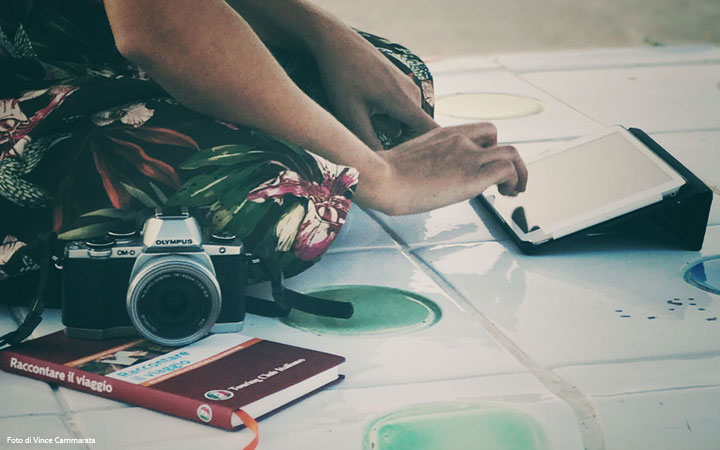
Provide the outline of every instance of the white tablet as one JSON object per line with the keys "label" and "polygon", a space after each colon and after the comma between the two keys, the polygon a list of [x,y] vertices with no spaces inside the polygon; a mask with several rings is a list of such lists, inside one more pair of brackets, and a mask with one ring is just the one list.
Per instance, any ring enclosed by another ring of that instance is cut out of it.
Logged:
{"label": "white tablet", "polygon": [[526,191],[515,197],[499,195],[496,185],[488,189],[482,195],[486,202],[521,240],[534,245],[559,238],[663,200],[667,196],[673,196],[686,181],[675,170],[623,127],[617,126],[606,129],[599,133],[578,139],[544,152],[526,162],[529,176]]}

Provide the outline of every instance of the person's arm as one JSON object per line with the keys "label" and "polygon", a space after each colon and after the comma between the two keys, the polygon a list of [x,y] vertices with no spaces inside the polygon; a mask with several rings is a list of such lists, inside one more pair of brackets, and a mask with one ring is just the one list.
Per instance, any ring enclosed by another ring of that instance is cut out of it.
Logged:
{"label": "person's arm", "polygon": [[[482,155],[502,160],[503,170],[484,170],[487,165],[482,158],[469,165],[462,161],[484,149],[470,138],[460,136],[464,131],[440,130],[427,134],[436,137],[432,147],[440,154],[432,157],[425,149],[424,137],[402,144],[402,152],[373,152],[330,114],[304,94],[288,77],[245,20],[222,0],[152,0],[105,0],[106,10],[119,51],[140,66],[176,99],[189,108],[223,120],[256,128],[306,148],[334,162],[358,168],[361,176],[355,198],[361,204],[391,214],[405,214],[429,209],[466,199],[495,183],[504,183],[508,193],[523,189],[522,162],[517,155],[490,149]],[[415,171],[428,175],[428,179],[413,177]],[[471,171],[477,176],[466,177]]]}
{"label": "person's arm", "polygon": [[370,43],[336,17],[305,0],[228,0],[229,4],[245,18],[267,44],[306,52],[319,60],[318,70],[331,106],[336,117],[365,143],[375,150],[383,149],[374,129],[379,129],[392,137],[401,133],[405,139],[412,136],[418,136],[438,127],[437,123],[422,110],[420,89],[415,82],[396,67]]}

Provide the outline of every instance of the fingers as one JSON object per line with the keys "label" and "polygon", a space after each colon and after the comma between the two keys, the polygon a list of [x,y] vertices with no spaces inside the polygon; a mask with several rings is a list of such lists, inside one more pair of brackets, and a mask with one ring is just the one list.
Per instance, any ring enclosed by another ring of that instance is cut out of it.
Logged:
{"label": "fingers", "polygon": [[478,192],[483,192],[487,187],[498,184],[498,191],[503,195],[513,196],[517,194],[513,186],[517,185],[517,173],[514,164],[506,160],[498,160],[482,165],[477,176]]}
{"label": "fingers", "polygon": [[501,178],[497,180],[499,192],[504,195],[516,195],[521,192],[524,192],[527,186],[528,173],[527,168],[515,147],[509,146],[498,146],[483,150],[480,154],[479,159],[484,171],[487,166],[492,170],[498,171],[497,175]]}
{"label": "fingers", "polygon": [[394,119],[404,124],[410,131],[410,137],[420,136],[434,129],[439,128],[439,124],[421,108],[421,99],[422,93],[419,87],[409,79],[402,81],[413,86],[408,89],[403,89],[399,87],[394,91],[399,93],[399,97],[393,98],[385,97],[376,99],[378,105],[384,110]]}
{"label": "fingers", "polygon": [[476,144],[484,148],[492,147],[497,145],[497,128],[491,123],[471,123],[445,128],[448,132],[460,134],[469,138]]}
{"label": "fingers", "polygon": [[406,125],[410,130],[411,136],[419,136],[424,134],[439,127],[439,124],[418,105],[403,105],[399,103],[391,102],[386,109],[393,118]]}
{"label": "fingers", "polygon": [[338,117],[345,126],[357,136],[367,145],[374,150],[382,150],[383,147],[376,134],[367,109],[363,104],[358,104],[347,108],[343,111],[338,111]]}
{"label": "fingers", "polygon": [[377,114],[370,117],[372,125],[375,130],[384,134],[390,138],[395,140],[401,137],[404,130],[403,124],[384,114]]}

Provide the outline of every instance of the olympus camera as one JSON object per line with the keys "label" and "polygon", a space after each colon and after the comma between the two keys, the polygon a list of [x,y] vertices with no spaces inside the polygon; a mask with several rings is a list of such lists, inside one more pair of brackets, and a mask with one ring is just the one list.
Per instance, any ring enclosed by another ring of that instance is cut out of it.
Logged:
{"label": "olympus camera", "polygon": [[214,235],[204,242],[200,228],[196,220],[190,216],[186,208],[166,208],[156,210],[155,215],[146,220],[140,233],[133,227],[111,231],[105,237],[84,241],[75,241],[66,245],[63,265],[62,318],[67,335],[80,338],[99,339],[139,334],[161,345],[180,346],[196,341],[209,333],[237,332],[242,329],[245,312],[245,257],[242,244],[232,235]]}

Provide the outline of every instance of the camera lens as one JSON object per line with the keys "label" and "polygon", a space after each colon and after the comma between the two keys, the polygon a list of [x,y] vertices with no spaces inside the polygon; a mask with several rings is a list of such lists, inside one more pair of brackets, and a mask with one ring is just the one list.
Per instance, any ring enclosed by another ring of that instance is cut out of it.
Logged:
{"label": "camera lens", "polygon": [[220,309],[220,289],[213,274],[201,264],[181,256],[163,256],[153,260],[132,279],[128,293],[128,313],[132,322],[141,334],[151,340],[160,344],[177,346],[186,345],[206,335],[217,319]]}

